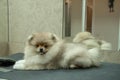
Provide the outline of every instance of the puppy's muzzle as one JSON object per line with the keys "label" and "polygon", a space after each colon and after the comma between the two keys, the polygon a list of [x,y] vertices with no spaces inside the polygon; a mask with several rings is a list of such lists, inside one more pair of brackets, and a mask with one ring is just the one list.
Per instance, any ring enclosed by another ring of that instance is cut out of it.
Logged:
{"label": "puppy's muzzle", "polygon": [[39,51],[41,55],[44,55],[46,53],[44,49],[42,48],[40,48]]}
{"label": "puppy's muzzle", "polygon": [[43,52],[44,51],[43,48],[39,48],[41,49],[38,51]]}

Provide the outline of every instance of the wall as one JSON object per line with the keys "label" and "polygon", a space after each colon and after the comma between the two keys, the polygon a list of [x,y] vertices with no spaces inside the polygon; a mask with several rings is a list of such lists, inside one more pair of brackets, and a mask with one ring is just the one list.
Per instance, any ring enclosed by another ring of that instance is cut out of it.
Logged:
{"label": "wall", "polygon": [[63,0],[9,0],[9,28],[10,26],[9,32],[10,40],[9,38],[10,48],[10,53],[14,53],[23,52],[24,46],[24,42],[25,42],[27,37],[34,32],[39,32],[48,31],[56,34],[61,37],[62,37],[62,25],[63,9]]}
{"label": "wall", "polygon": [[94,15],[93,30],[95,36],[96,36],[107,41],[111,42],[114,50],[117,50],[118,46],[118,41],[119,25],[119,16],[120,12],[119,14],[120,8],[120,0],[115,0],[115,4],[114,6],[115,12],[111,13],[109,11],[108,4],[108,0],[95,0],[95,4],[94,8],[95,8],[94,12],[95,10]]}
{"label": "wall", "polygon": [[119,41],[118,46],[119,44],[118,49],[120,52],[120,13],[119,15]]}
{"label": "wall", "polygon": [[8,54],[8,30],[7,17],[7,0],[0,0],[0,56],[3,56]]}

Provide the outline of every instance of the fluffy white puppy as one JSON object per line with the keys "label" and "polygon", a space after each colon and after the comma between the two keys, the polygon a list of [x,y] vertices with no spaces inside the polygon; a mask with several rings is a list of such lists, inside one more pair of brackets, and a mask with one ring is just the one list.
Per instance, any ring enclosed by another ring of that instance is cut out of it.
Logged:
{"label": "fluffy white puppy", "polygon": [[87,49],[86,46],[85,46],[81,44],[66,43],[62,40],[60,39],[54,34],[47,32],[43,33],[36,33],[30,36],[29,37],[26,44],[24,58],[25,59],[17,61],[13,67],[14,69],[27,70],[33,70],[46,69],[50,69],[67,68],[77,68],[82,67],[84,68],[94,66],[99,66],[100,62],[99,57],[100,57],[99,53],[99,49],[97,48]]}
{"label": "fluffy white puppy", "polygon": [[99,48],[102,50],[111,50],[112,48],[110,43],[103,40],[96,39],[91,33],[87,32],[81,32],[77,34],[73,40],[73,42],[80,43],[84,44],[85,45],[90,49],[91,48],[96,48],[94,47]]}

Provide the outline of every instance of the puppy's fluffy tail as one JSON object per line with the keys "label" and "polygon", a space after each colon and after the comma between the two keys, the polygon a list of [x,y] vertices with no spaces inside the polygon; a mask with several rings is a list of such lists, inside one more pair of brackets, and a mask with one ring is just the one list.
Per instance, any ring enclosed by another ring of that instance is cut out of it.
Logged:
{"label": "puppy's fluffy tail", "polygon": [[103,40],[97,42],[100,43],[101,50],[112,50],[112,45],[110,43]]}
{"label": "puppy's fluffy tail", "polygon": [[80,43],[85,44],[89,49],[89,47],[92,48],[96,47],[97,48],[98,47],[102,50],[112,50],[112,46],[109,42],[102,40],[96,39],[91,33],[87,32],[81,32],[77,34],[73,40],[73,42],[78,43]]}

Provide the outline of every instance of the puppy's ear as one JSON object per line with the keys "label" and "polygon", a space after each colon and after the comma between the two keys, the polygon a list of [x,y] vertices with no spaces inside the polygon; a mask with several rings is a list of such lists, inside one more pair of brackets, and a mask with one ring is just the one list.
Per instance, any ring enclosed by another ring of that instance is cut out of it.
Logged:
{"label": "puppy's ear", "polygon": [[34,36],[33,34],[27,37],[29,38],[27,40],[29,41],[33,40]]}
{"label": "puppy's ear", "polygon": [[54,34],[52,34],[51,37],[52,40],[55,41],[59,41],[60,39]]}

